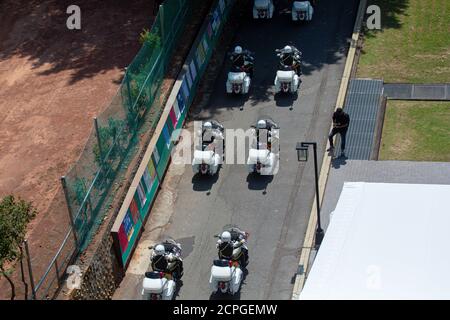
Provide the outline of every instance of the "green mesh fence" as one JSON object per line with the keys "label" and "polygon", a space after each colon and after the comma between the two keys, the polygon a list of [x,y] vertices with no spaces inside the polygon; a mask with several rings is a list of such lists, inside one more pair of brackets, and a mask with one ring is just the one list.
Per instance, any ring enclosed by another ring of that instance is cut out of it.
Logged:
{"label": "green mesh fence", "polygon": [[159,96],[160,86],[169,63],[174,47],[182,32],[186,21],[202,0],[166,0],[160,10],[150,31],[146,41],[137,55],[128,68],[118,92],[110,105],[96,120],[84,149],[79,159],[66,175],[66,181],[69,205],[73,215],[76,233],[81,251],[85,249],[106,212],[105,208],[112,202],[111,192],[116,176],[126,169],[138,149],[138,133],[141,128],[144,116],[149,124],[146,130],[155,129],[161,110],[162,102]]}

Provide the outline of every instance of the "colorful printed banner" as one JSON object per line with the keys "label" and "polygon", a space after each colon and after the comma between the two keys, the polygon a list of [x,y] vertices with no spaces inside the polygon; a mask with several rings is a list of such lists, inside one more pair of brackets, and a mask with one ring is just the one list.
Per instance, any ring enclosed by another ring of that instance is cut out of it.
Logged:
{"label": "colorful printed banner", "polygon": [[118,218],[111,231],[116,250],[121,258],[122,266],[125,268],[131,256],[132,251],[136,244],[143,222],[148,215],[150,207],[155,199],[157,191],[170,159],[170,152],[173,147],[171,136],[174,130],[181,127],[191,103],[200,78],[204,72],[212,51],[219,38],[219,31],[227,17],[234,0],[217,0],[215,9],[212,13],[212,19],[203,31],[203,34],[195,50],[190,53],[191,60],[185,62],[189,66],[182,79],[182,84],[175,101],[166,119],[161,119],[165,124],[150,158],[141,177],[126,211]]}

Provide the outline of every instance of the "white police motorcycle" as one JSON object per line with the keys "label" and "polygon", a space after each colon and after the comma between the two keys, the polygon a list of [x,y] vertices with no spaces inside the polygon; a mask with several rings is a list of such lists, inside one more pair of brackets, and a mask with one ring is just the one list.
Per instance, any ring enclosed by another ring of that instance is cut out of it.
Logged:
{"label": "white police motorcycle", "polygon": [[263,175],[273,175],[277,172],[279,163],[278,158],[278,151],[276,155],[272,150],[272,147],[276,148],[278,145],[277,152],[279,149],[279,132],[278,128],[268,129],[270,130],[264,129],[258,127],[259,123],[265,120],[259,120],[257,126],[252,128],[252,134],[253,140],[250,144],[249,155],[247,161],[248,173],[255,173]]}
{"label": "white police motorcycle", "polygon": [[[209,283],[210,283],[210,287],[213,293],[220,293],[234,295],[239,291],[243,277],[243,273],[242,269],[248,264],[248,249],[245,244],[238,248],[234,249],[232,259],[215,259],[211,268],[211,273]],[[224,227],[223,231],[228,231],[231,235],[231,243],[237,242],[243,239],[247,240],[249,235],[248,233],[243,231],[234,225],[228,225]],[[221,237],[221,234],[214,236],[217,238]]]}
{"label": "white police motorcycle", "polygon": [[253,18],[256,19],[271,19],[273,16],[274,11],[274,7],[273,0],[254,0],[253,11]]}
{"label": "white police motorcycle", "polygon": [[292,17],[292,21],[296,22],[299,21],[311,21],[313,16],[314,10],[313,6],[311,5],[310,1],[294,1],[293,4],[291,12]]}
{"label": "white police motorcycle", "polygon": [[[178,274],[180,269],[179,267],[172,271],[167,268],[163,270],[155,270],[146,272],[142,284],[142,290],[141,294],[143,300],[172,300],[177,286],[177,281],[181,278],[182,274]],[[166,254],[171,254],[179,260],[178,263],[182,263],[181,254],[182,252],[181,245],[172,239],[168,239],[161,243],[164,247]],[[148,249],[155,249],[157,246],[152,246]]]}
{"label": "white police motorcycle", "polygon": [[251,83],[251,69],[253,69],[253,58],[248,51],[244,51],[240,46],[236,46],[234,54],[242,54],[244,61],[243,65],[237,65],[233,64],[230,69],[226,83],[226,92],[229,94],[248,94]]}
{"label": "white police motorcycle", "polygon": [[[194,155],[192,163],[193,173],[196,174],[206,175],[207,174],[212,176],[216,174],[221,164],[222,164],[223,156],[220,155],[218,151],[218,147],[217,143],[221,143],[215,138],[214,140],[212,136],[210,137],[202,137],[201,145],[199,149],[194,150]],[[218,130],[221,132],[222,153],[224,149],[224,145],[223,128],[219,129],[213,129]]]}
{"label": "white police motorcycle", "polygon": [[[280,61],[274,82],[275,88],[275,93],[296,93],[300,85],[301,63],[301,53],[297,50],[287,45],[284,49],[276,49],[277,55],[280,59]],[[281,61],[283,55],[292,51],[292,65],[287,65]]]}

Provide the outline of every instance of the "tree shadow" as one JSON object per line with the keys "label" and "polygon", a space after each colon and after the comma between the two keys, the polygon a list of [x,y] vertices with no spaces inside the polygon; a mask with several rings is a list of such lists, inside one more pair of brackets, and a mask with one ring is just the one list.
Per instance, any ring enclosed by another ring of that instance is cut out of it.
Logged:
{"label": "tree shadow", "polygon": [[[366,24],[367,18],[372,14],[366,14],[363,20],[364,32],[364,38],[372,38],[376,37],[377,33],[382,32],[387,29],[398,29],[402,28],[402,24],[400,20],[400,16],[406,15],[406,11],[409,6],[409,0],[398,0],[394,1],[388,0],[368,0],[368,6],[372,5],[376,5],[380,7],[381,19],[381,30],[371,30],[367,28]],[[363,55],[365,53],[363,49],[362,51]]]}
{"label": "tree shadow", "polygon": [[[276,1],[276,11],[271,21],[256,21],[250,18],[240,19],[240,25],[235,37],[226,49],[231,50],[235,45],[239,45],[255,53],[254,71],[249,98],[244,107],[249,105],[253,107],[272,101],[280,107],[290,106],[290,103],[274,97],[273,82],[276,76],[278,61],[275,50],[289,44],[296,46],[303,54],[302,81],[306,77],[313,75],[326,66],[341,63],[348,51],[358,4],[358,0],[321,0],[316,7],[313,20],[304,24],[292,25],[289,13],[292,3],[287,0]],[[211,98],[206,107],[210,115],[220,114],[222,109],[232,109],[236,102],[216,92],[224,92],[228,64],[226,60],[221,60],[223,67],[211,94]],[[247,10],[246,6],[241,10]],[[247,18],[247,12],[244,13]]]}
{"label": "tree shadow", "polygon": [[[140,33],[144,27],[150,28],[153,20],[152,11],[153,5],[152,1],[136,0],[131,3],[117,0],[80,0],[75,3],[81,8],[81,30],[69,30],[66,26],[66,21],[69,16],[66,12],[67,7],[74,2],[69,0],[17,1],[7,0],[0,3],[0,26],[4,31],[0,33],[0,60],[6,60],[15,57],[27,58],[32,64],[32,69],[40,69],[38,75],[46,76],[69,70],[71,74],[69,84],[73,84],[81,80],[115,69],[123,69],[130,63],[141,46],[138,40]],[[121,78],[114,81],[120,82]]]}

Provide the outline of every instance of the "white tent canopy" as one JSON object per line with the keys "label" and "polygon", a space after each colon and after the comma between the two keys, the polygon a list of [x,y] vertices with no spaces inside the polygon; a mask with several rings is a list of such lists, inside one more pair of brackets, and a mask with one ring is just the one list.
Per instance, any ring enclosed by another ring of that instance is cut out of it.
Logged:
{"label": "white tent canopy", "polygon": [[304,287],[300,295],[301,299],[450,299],[450,185],[393,184],[383,183],[346,182],[344,186],[337,205],[333,213],[323,241],[312,266]]}

